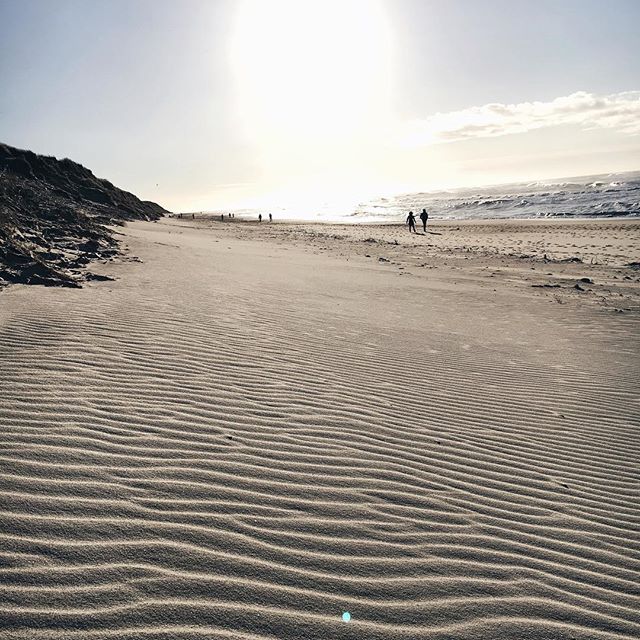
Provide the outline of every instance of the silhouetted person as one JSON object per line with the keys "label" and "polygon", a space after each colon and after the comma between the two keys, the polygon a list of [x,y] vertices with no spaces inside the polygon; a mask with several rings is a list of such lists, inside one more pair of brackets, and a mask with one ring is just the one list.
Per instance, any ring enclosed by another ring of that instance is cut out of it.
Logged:
{"label": "silhouetted person", "polygon": [[415,222],[416,220],[414,214],[410,211],[407,218],[406,222],[409,226],[409,231],[412,231],[417,234]]}
{"label": "silhouetted person", "polygon": [[269,214],[269,221],[272,222],[273,218],[272,214],[270,212]]}
{"label": "silhouetted person", "polygon": [[420,218],[423,224],[423,230],[426,234],[426,228],[428,220],[428,214],[426,210],[427,209],[423,209],[420,215]]}
{"label": "silhouetted person", "polygon": [[224,214],[221,214],[221,221],[225,222],[224,221]]}
{"label": "silhouetted person", "polygon": [[260,223],[262,220],[262,214],[259,214],[258,219]]}
{"label": "silhouetted person", "polygon": [[192,213],[192,219],[195,219],[195,213]]}

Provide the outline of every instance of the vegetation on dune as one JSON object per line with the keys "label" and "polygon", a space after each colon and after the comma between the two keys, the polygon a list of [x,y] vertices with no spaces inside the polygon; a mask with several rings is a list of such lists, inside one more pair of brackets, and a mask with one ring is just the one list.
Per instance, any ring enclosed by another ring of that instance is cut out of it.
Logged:
{"label": "vegetation on dune", "polygon": [[107,225],[120,225],[129,220],[156,220],[168,212],[155,203],[139,200],[135,195],[117,188],[107,180],[97,178],[90,170],[68,159],[59,160],[0,144],[0,284],[17,283],[80,287],[82,281],[98,277],[85,271],[83,267],[91,261],[112,259],[118,252],[118,243]]}

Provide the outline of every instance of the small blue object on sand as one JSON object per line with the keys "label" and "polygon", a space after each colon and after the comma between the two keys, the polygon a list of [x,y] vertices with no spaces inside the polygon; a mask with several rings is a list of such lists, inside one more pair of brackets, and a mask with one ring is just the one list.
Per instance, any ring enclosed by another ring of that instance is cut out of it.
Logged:
{"label": "small blue object on sand", "polygon": [[349,612],[345,611],[342,615],[342,618],[344,622],[349,622],[351,619],[351,615]]}

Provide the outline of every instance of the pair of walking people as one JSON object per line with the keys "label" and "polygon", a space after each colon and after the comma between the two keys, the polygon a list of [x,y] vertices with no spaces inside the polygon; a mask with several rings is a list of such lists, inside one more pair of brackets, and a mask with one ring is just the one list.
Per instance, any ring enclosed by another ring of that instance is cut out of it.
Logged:
{"label": "pair of walking people", "polygon": [[[416,228],[416,220],[415,216],[412,211],[410,211],[407,218],[406,222],[409,226],[409,231],[412,232],[417,233]],[[426,234],[426,227],[428,220],[428,212],[424,208],[420,214],[420,218],[422,222],[423,226],[423,230]]]}

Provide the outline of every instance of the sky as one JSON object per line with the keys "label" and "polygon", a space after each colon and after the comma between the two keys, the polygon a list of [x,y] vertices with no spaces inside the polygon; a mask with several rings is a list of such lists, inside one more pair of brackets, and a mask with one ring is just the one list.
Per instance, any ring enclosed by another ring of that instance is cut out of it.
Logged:
{"label": "sky", "polygon": [[83,0],[0,0],[0,141],[56,157],[68,157],[144,199],[153,200],[174,211],[227,210],[249,207],[282,206],[303,209],[328,204],[344,207],[378,196],[458,186],[469,186],[640,169],[640,0]]}

